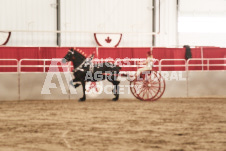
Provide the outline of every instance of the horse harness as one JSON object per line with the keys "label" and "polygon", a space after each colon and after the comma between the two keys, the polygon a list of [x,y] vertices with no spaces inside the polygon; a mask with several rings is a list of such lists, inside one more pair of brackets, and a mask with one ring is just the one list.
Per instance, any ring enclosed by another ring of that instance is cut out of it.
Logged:
{"label": "horse harness", "polygon": [[94,72],[94,65],[92,61],[92,60],[94,56],[93,54],[91,57],[84,60],[78,67],[73,70],[75,72],[80,71],[84,72],[85,71],[83,67],[89,67],[88,70],[89,71],[92,73]]}

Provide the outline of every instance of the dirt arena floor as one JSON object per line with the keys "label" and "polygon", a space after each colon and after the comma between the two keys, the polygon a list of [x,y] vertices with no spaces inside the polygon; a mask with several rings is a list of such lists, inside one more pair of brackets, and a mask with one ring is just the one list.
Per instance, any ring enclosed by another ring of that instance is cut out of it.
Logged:
{"label": "dirt arena floor", "polygon": [[56,151],[69,151],[73,150],[78,151],[149,151],[161,150],[180,151],[187,150],[189,151],[196,150],[222,151],[226,150],[226,99],[162,99],[155,102],[144,102],[136,100],[120,100],[116,103],[109,100],[88,100],[85,102],[81,102],[65,100],[59,101],[16,101],[0,102],[0,151],[43,151],[47,150]]}

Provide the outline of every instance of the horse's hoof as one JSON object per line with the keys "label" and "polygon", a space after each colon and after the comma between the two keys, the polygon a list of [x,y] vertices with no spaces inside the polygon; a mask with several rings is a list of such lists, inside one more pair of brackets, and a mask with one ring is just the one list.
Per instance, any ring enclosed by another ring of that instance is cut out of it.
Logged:
{"label": "horse's hoof", "polygon": [[85,98],[81,98],[80,97],[79,102],[82,102],[86,100]]}
{"label": "horse's hoof", "polygon": [[78,88],[76,87],[80,86],[80,84],[76,84],[75,86],[74,84],[74,88]]}
{"label": "horse's hoof", "polygon": [[117,98],[113,98],[112,101],[117,101],[119,99]]}

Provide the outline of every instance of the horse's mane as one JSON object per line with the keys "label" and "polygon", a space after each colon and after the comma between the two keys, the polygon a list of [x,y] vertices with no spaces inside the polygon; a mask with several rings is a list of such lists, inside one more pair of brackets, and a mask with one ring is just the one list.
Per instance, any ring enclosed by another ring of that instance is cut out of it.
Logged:
{"label": "horse's mane", "polygon": [[85,60],[87,55],[81,50],[77,49],[75,49],[71,48],[70,51],[74,52],[74,56],[78,59],[84,60],[84,58]]}

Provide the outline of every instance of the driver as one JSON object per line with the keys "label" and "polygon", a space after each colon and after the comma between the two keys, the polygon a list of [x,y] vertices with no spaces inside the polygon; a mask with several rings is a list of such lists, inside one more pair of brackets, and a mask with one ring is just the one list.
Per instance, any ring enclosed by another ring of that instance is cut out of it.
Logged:
{"label": "driver", "polygon": [[150,50],[149,52],[148,50],[147,55],[147,59],[145,60],[146,61],[138,64],[145,64],[146,66],[142,68],[139,68],[137,74],[138,75],[140,75],[141,72],[146,71],[151,71],[153,66],[153,62],[154,62],[153,56]]}

